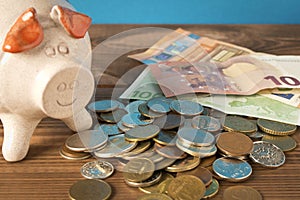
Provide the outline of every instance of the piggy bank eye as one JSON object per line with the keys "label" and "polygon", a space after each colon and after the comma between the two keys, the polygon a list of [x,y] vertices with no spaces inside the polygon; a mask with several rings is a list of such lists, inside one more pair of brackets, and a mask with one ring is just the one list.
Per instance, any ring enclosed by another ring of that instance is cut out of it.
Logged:
{"label": "piggy bank eye", "polygon": [[3,44],[2,49],[5,52],[16,53],[23,52],[23,51],[31,49],[37,46],[42,42],[43,38],[43,31],[41,26],[37,19],[36,12],[35,8],[30,8],[24,12],[16,21],[7,34]]}
{"label": "piggy bank eye", "polygon": [[52,8],[50,15],[53,20],[60,23],[64,28],[68,34],[75,38],[83,38],[85,35],[91,23],[91,18],[86,15],[74,11],[67,8],[65,8],[57,5]]}

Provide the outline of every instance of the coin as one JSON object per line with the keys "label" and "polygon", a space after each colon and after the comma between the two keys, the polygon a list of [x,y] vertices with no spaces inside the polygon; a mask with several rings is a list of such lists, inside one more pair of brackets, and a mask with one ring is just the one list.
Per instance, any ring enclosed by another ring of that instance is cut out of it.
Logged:
{"label": "coin", "polygon": [[131,141],[144,141],[153,138],[157,136],[160,130],[158,126],[154,125],[146,125],[148,126],[144,126],[136,127],[126,132],[125,131],[125,136],[126,140]]}
{"label": "coin", "polygon": [[182,115],[191,116],[193,116],[201,114],[203,112],[204,108],[198,103],[186,100],[175,100],[170,103],[170,108],[174,111]]}
{"label": "coin", "polygon": [[81,172],[82,176],[88,179],[104,179],[110,176],[111,176],[114,171],[114,168],[112,164],[108,162],[99,160],[96,161],[88,162],[81,167]]}
{"label": "coin", "polygon": [[193,118],[192,125],[195,128],[203,130],[210,132],[215,132],[220,130],[221,128],[221,124],[219,120],[215,118],[209,116],[205,116],[199,115],[201,116],[196,116]]}
{"label": "coin", "polygon": [[168,113],[168,114],[158,118],[154,119],[153,124],[158,126],[162,129],[165,130],[169,130],[177,128],[183,124],[184,122],[184,118],[180,115],[173,113]]}
{"label": "coin", "polygon": [[172,159],[182,159],[186,157],[187,157],[187,155],[186,153],[179,149],[175,146],[167,146],[161,145],[156,143],[154,146],[157,153],[164,157]]}
{"label": "coin", "polygon": [[185,143],[188,144],[201,147],[206,146],[211,146],[215,141],[215,137],[210,133],[206,131],[192,128],[180,128],[177,134],[178,138],[179,139]]}
{"label": "coin", "polygon": [[160,161],[156,163],[155,164],[155,170],[161,170],[166,168],[172,165],[176,160],[177,159],[173,159],[165,158]]}
{"label": "coin", "polygon": [[150,99],[147,103],[147,107],[148,105],[149,109],[155,112],[161,113],[165,113],[170,112],[170,101],[163,97],[157,97]]}
{"label": "coin", "polygon": [[200,199],[205,196],[204,195],[206,190],[205,186],[202,181],[198,178],[194,176],[190,175],[182,175],[184,176],[175,177],[177,178],[173,179],[169,185],[167,190],[169,195],[175,200],[182,200],[180,199],[189,200],[196,200]]}
{"label": "coin", "polygon": [[260,141],[263,137],[263,136],[266,134],[260,131],[257,131],[253,133],[247,133],[248,138],[249,137],[254,141]]}
{"label": "coin", "polygon": [[147,107],[147,103],[142,103],[144,104],[140,104],[138,108],[138,110],[143,116],[151,118],[155,118],[160,117],[164,115],[164,113],[161,113],[155,112],[151,110]]}
{"label": "coin", "polygon": [[193,156],[194,156],[198,157],[203,158],[215,155],[217,151],[217,147],[214,145],[209,146],[205,147],[200,147],[184,143],[184,142],[179,139],[177,139],[176,144],[177,147],[183,151]]}
{"label": "coin", "polygon": [[214,174],[215,173],[222,178],[228,180],[226,181],[238,182],[246,180],[252,173],[252,168],[250,164],[245,161],[239,159],[223,157],[216,160],[214,162],[212,167],[213,167]]}
{"label": "coin", "polygon": [[216,144],[219,150],[225,154],[230,156],[233,157],[244,156],[250,154],[253,148],[253,143],[251,139],[249,137],[242,133],[236,132],[225,132],[221,134],[220,134],[217,140],[217,144]]}
{"label": "coin", "polygon": [[172,200],[172,198],[167,195],[158,193],[155,193],[151,194],[146,194],[136,199],[139,200]]}
{"label": "coin", "polygon": [[66,147],[71,150],[77,152],[90,151],[94,149],[96,149],[106,144],[108,139],[108,137],[103,131],[99,130],[88,130],[86,131],[79,132],[75,134],[74,134],[67,139],[65,143]]}
{"label": "coin", "polygon": [[199,157],[195,157],[189,156],[187,158],[178,160],[173,164],[165,169],[165,171],[172,172],[181,172],[191,170],[198,166],[200,162],[200,158]]}
{"label": "coin", "polygon": [[69,150],[65,145],[60,149],[59,154],[64,158],[70,160],[81,160],[86,159],[91,157],[91,154],[90,153],[82,152],[76,152]]}
{"label": "coin", "polygon": [[297,126],[274,121],[263,119],[258,119],[257,122],[257,124],[262,131],[273,135],[290,135],[296,132],[297,128]]}
{"label": "coin", "polygon": [[261,194],[256,190],[253,188],[252,187],[239,185],[240,186],[232,186],[228,188],[225,189],[223,195],[223,200],[230,200],[234,199],[247,200],[247,199],[252,200],[262,200],[263,198]]}
{"label": "coin", "polygon": [[128,114],[126,110],[122,109],[116,109],[116,110],[109,112],[101,113],[99,116],[100,120],[103,121],[107,122],[108,123],[116,123],[120,121],[124,115]]}
{"label": "coin", "polygon": [[125,115],[124,115],[121,120],[123,124],[123,125],[133,128],[133,127],[149,125],[150,124],[153,122],[153,118],[151,121],[151,119],[147,119],[139,113],[129,113]]}
{"label": "coin", "polygon": [[252,161],[256,163],[261,164],[262,166],[274,168],[279,167],[284,164],[285,160],[285,155],[283,151],[280,148],[273,144],[266,142],[262,141],[261,141],[254,142],[254,144],[253,150],[250,154],[249,156]]}
{"label": "coin", "polygon": [[207,168],[206,167],[212,166],[213,163],[217,158],[215,154],[214,156],[212,156],[201,159],[201,161],[199,165],[199,166]]}
{"label": "coin", "polygon": [[212,174],[209,170],[203,167],[199,166],[198,167],[192,170],[181,172],[176,174],[178,175],[176,176],[191,175],[198,177],[205,185],[206,186],[210,185],[212,182],[213,175]]}
{"label": "coin", "polygon": [[167,131],[161,130],[155,138],[153,138],[154,141],[159,144],[169,146],[175,146],[177,138],[176,134],[177,134],[176,132],[172,131]]}
{"label": "coin", "polygon": [[248,120],[242,117],[238,116],[226,116],[223,124],[223,128],[227,131],[237,132],[246,133],[252,133],[257,131],[257,125]]}
{"label": "coin", "polygon": [[154,185],[159,182],[162,177],[162,172],[160,171],[155,171],[151,177],[144,181],[138,182],[134,182],[127,179],[125,179],[125,183],[128,185],[132,187],[148,187]]}
{"label": "coin", "polygon": [[102,101],[97,101],[89,104],[88,107],[88,109],[94,112],[109,112],[114,110],[118,108],[120,104],[120,102],[113,100],[100,100]]}
{"label": "coin", "polygon": [[110,195],[111,197],[112,190],[109,184],[101,180],[89,179],[87,180],[81,180],[72,185],[69,191],[69,196],[71,199],[78,200],[88,200],[86,199],[93,200],[104,200],[109,199]]}
{"label": "coin", "polygon": [[151,186],[145,187],[139,187],[139,190],[143,192],[148,194],[153,193],[165,193],[166,189],[166,187],[168,184],[170,180],[174,179],[174,178],[171,174],[167,173],[163,173],[161,178],[158,183],[155,184]]}
{"label": "coin", "polygon": [[137,143],[135,142],[130,142],[126,140],[125,141],[125,137],[122,133],[121,135],[111,136],[110,135],[109,140],[105,148],[102,149],[94,152],[95,156],[99,157],[100,158],[109,158],[114,157],[122,153],[127,152],[133,149],[137,146]]}
{"label": "coin", "polygon": [[130,160],[124,167],[123,175],[125,179],[126,179],[133,182],[139,182],[144,181],[151,177],[152,176],[155,169],[155,167],[154,163],[150,160],[146,158],[137,158]]}
{"label": "coin", "polygon": [[144,142],[139,142],[137,146],[132,150],[129,152],[123,153],[117,156],[118,157],[122,157],[123,159],[130,160],[134,158],[135,156],[140,154],[144,152],[151,146],[151,142],[149,141],[142,141]]}
{"label": "coin", "polygon": [[296,148],[297,147],[297,143],[292,137],[288,136],[274,136],[266,134],[262,139],[262,141],[268,142],[273,144],[280,148],[283,151],[290,151]]}
{"label": "coin", "polygon": [[122,132],[116,124],[102,124],[98,126],[93,127],[96,129],[99,129],[103,131],[106,135],[111,136],[121,134]]}
{"label": "coin", "polygon": [[217,180],[213,178],[212,181],[212,182],[206,189],[206,191],[204,197],[201,199],[206,199],[214,197],[218,192],[219,190],[219,184]]}
{"label": "coin", "polygon": [[119,121],[117,124],[118,128],[123,132],[129,131],[131,128],[123,125],[122,121]]}
{"label": "coin", "polygon": [[138,108],[140,104],[146,103],[146,101],[140,100],[136,100],[138,101],[134,101],[128,104],[125,108],[125,110],[129,113],[139,112]]}

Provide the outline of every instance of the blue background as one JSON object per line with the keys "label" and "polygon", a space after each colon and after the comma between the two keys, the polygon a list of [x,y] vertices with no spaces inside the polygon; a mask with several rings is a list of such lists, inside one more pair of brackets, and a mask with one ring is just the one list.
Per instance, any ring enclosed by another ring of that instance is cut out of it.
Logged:
{"label": "blue background", "polygon": [[121,23],[130,24],[300,24],[300,0],[104,0],[69,0],[77,10],[91,16],[94,24],[117,24]]}

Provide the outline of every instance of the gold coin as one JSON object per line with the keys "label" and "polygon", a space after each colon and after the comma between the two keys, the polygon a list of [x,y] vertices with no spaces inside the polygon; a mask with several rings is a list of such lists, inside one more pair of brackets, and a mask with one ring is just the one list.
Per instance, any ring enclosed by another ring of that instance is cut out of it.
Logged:
{"label": "gold coin", "polygon": [[205,199],[211,198],[213,197],[218,193],[219,189],[219,184],[217,180],[213,178],[212,183],[206,188],[206,192],[204,197],[202,198]]}
{"label": "gold coin", "polygon": [[172,200],[172,198],[167,195],[158,193],[153,193],[155,194],[147,194],[142,196],[137,199],[138,200]]}
{"label": "gold coin", "polygon": [[297,143],[292,137],[288,136],[277,136],[267,135],[267,134],[263,136],[262,141],[268,142],[273,144],[280,148],[283,151],[290,151],[296,148],[297,147]]}
{"label": "gold coin", "polygon": [[124,166],[123,173],[124,178],[130,181],[135,182],[139,182],[144,181],[151,177],[152,176],[155,169],[155,167],[154,163],[150,160],[146,158],[136,158],[131,160]]}
{"label": "gold coin", "polygon": [[91,154],[90,153],[82,152],[75,152],[70,150],[64,145],[60,150],[59,152],[62,157],[69,160],[81,160],[86,159],[91,157]]}
{"label": "gold coin", "polygon": [[227,131],[234,132],[248,133],[252,133],[256,131],[257,131],[257,125],[248,120],[242,117],[238,116],[226,116],[223,124],[223,128]]}
{"label": "gold coin", "polygon": [[122,157],[124,159],[129,160],[133,158],[135,158],[133,157],[144,152],[151,146],[151,142],[149,141],[145,141],[143,142],[139,142],[137,146],[132,150],[129,152],[123,153],[117,156],[118,157]]}
{"label": "gold coin", "polygon": [[164,159],[156,163],[155,164],[155,170],[159,170],[167,168],[167,167],[172,165],[176,160],[177,159],[173,159],[165,158]]}
{"label": "gold coin", "polygon": [[251,139],[247,136],[244,134],[237,132],[226,132],[221,134],[220,134],[217,140],[217,146],[219,150],[227,155],[229,155],[233,157],[240,156],[244,156],[250,154],[253,149],[253,143]]}
{"label": "gold coin", "polygon": [[160,171],[155,171],[151,177],[144,181],[138,182],[134,182],[127,179],[125,179],[125,183],[130,186],[133,187],[146,187],[151,186],[159,182],[162,176],[162,172]]}
{"label": "gold coin", "polygon": [[258,191],[251,187],[247,186],[233,186],[224,190],[223,196],[223,200],[231,200],[235,199],[246,200],[261,200],[263,199],[261,194]]}
{"label": "gold coin", "polygon": [[187,155],[186,153],[179,149],[175,146],[167,146],[161,145],[156,143],[154,146],[157,153],[167,158],[174,159],[182,159],[186,157],[187,157]]}
{"label": "gold coin", "polygon": [[144,141],[153,138],[157,136],[160,130],[158,126],[154,125],[145,125],[147,126],[142,126],[133,128],[130,130],[126,132],[125,131],[125,136],[126,140],[131,141]]}
{"label": "gold coin", "polygon": [[177,178],[173,179],[169,185],[167,190],[169,195],[175,200],[183,200],[181,199],[188,200],[196,200],[200,199],[205,196],[204,195],[206,191],[206,189],[204,183],[198,178],[194,176],[190,175],[182,175],[184,176],[175,177]]}
{"label": "gold coin", "polygon": [[168,182],[173,179],[175,178],[170,174],[168,173],[163,173],[162,177],[159,181],[159,182],[154,185],[147,187],[139,187],[139,190],[143,192],[148,194],[153,193],[165,193],[166,189],[167,183]]}
{"label": "gold coin", "polygon": [[191,170],[198,166],[200,162],[200,158],[199,157],[195,157],[189,156],[187,158],[178,160],[172,165],[166,168],[165,171],[172,172],[181,172]]}
{"label": "gold coin", "polygon": [[111,197],[112,190],[109,184],[101,180],[89,179],[87,180],[83,180],[79,181],[72,185],[69,191],[69,197],[74,200],[88,200],[86,199],[93,200],[104,200],[109,199],[110,195]]}
{"label": "gold coin", "polygon": [[257,124],[262,131],[269,134],[274,135],[290,135],[296,132],[297,128],[297,126],[279,122],[263,119],[258,119],[257,122]]}
{"label": "gold coin", "polygon": [[209,170],[203,167],[199,166],[198,167],[192,170],[187,171],[183,172],[177,173],[177,176],[190,175],[192,175],[198,177],[205,185],[206,186],[210,185],[212,182],[213,175],[212,174]]}

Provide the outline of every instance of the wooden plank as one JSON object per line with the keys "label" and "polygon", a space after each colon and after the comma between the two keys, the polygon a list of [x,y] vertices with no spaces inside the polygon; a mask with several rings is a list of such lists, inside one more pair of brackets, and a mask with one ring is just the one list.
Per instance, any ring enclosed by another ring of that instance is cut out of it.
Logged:
{"label": "wooden plank", "polygon": [[[44,199],[59,200],[64,199],[68,199],[68,191],[71,185],[77,181],[85,179],[80,174],[80,167],[87,162],[93,160],[93,158],[82,161],[74,161],[66,160],[60,157],[58,152],[67,137],[73,134],[61,121],[47,118],[40,123],[32,138],[30,150],[26,159],[21,162],[13,163],[7,163],[1,155],[0,160],[0,199],[29,199],[33,200]],[[237,44],[251,49],[255,51],[277,54],[291,54],[300,55],[300,25],[146,25],[174,29],[181,27],[194,33]],[[253,165],[253,175],[245,182],[240,184],[252,186],[259,190],[263,195],[266,200],[300,199],[300,150],[299,145],[296,150],[287,153],[287,160],[285,165],[277,169],[269,169],[263,168],[257,165]],[[101,84],[97,87],[96,99],[108,98],[118,96],[123,91],[125,86],[134,80],[138,73],[132,75],[132,77],[125,81],[117,84],[119,77],[128,70],[140,65],[140,63],[127,58],[126,56],[122,56],[112,63]],[[103,41],[109,37],[121,32],[135,28],[146,27],[142,25],[93,25],[90,29],[90,34],[94,48]],[[113,187],[113,194],[111,199],[126,199],[130,200],[144,194],[137,189],[128,187],[123,181],[121,172],[116,171],[114,175],[106,180]],[[223,191],[229,186],[237,184],[221,181],[221,189],[218,195],[213,199],[221,199]],[[300,140],[299,131],[293,136],[299,144]],[[0,144],[2,144],[3,129],[1,125],[0,130]],[[111,91],[114,84],[119,87],[114,89],[114,96]]]}

